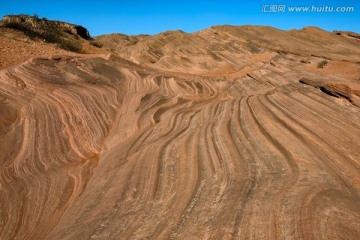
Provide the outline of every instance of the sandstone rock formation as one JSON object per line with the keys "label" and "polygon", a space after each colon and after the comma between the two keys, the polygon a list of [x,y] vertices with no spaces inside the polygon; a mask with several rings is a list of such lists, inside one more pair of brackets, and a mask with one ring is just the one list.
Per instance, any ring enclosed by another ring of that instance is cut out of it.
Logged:
{"label": "sandstone rock formation", "polygon": [[[135,36],[113,35],[99,37],[111,54],[33,58],[23,63],[0,71],[0,239],[360,239],[360,110],[359,105],[360,47],[359,40],[313,28],[287,32],[265,27],[237,27],[225,26],[208,29],[192,34],[177,31],[164,33],[154,36]],[[318,68],[316,64],[325,59],[329,63],[323,68]]]}

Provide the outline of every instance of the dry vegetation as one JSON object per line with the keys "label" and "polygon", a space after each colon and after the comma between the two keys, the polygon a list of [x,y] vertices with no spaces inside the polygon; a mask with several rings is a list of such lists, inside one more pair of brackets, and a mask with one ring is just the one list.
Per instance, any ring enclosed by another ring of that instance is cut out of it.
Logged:
{"label": "dry vegetation", "polygon": [[17,30],[22,32],[28,36],[31,40],[35,40],[39,39],[45,42],[55,44],[62,49],[78,53],[83,52],[82,46],[83,46],[85,40],[89,41],[91,45],[101,49],[102,43],[91,38],[88,34],[86,29],[81,26],[73,25],[57,21],[51,21],[44,18],[40,18],[36,15],[32,16],[22,15],[18,15],[16,16],[9,16],[9,21],[5,16],[5,20],[2,24],[2,28],[9,28]]}
{"label": "dry vegetation", "polygon": [[[19,16],[20,21],[16,22],[7,22],[3,24],[4,27],[9,28],[15,29],[21,31],[28,36],[31,40],[40,39],[45,41],[45,42],[57,44],[62,49],[71,51],[76,52],[81,52],[82,48],[82,44],[79,39],[79,36],[66,32],[64,30],[58,22],[54,21],[50,21],[44,18],[40,19],[36,15],[32,17],[26,16]],[[34,24],[30,24],[26,19],[31,18]]]}

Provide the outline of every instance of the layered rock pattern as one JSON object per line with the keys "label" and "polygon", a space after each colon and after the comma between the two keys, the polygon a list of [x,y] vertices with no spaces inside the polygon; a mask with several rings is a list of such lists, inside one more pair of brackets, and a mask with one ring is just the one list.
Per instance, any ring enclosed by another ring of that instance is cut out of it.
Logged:
{"label": "layered rock pattern", "polygon": [[[256,53],[243,53],[243,66],[238,61],[236,71],[223,72],[201,69],[196,63],[187,71],[148,64],[139,65],[114,55],[100,56],[36,58],[0,72],[0,239],[359,239],[360,232],[360,108],[343,95],[329,93],[350,92],[335,84],[346,84],[351,90],[351,96],[357,96],[359,80],[355,77],[360,68],[356,61],[344,62],[352,71],[347,75],[341,70],[318,69],[312,66],[322,59],[312,56],[305,57],[311,64],[303,63],[304,56],[267,51]],[[322,90],[325,85],[332,86],[328,92]],[[328,67],[341,64],[333,60]]]}

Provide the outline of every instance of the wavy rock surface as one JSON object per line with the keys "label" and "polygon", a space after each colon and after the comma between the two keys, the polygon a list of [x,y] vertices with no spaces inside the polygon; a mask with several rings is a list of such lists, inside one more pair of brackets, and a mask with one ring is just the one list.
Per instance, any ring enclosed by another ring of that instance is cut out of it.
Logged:
{"label": "wavy rock surface", "polygon": [[[32,59],[20,65],[0,71],[0,239],[360,239],[360,109],[341,94],[329,94],[319,89],[328,81],[336,93],[344,91],[333,83],[351,82],[352,95],[359,84],[359,64],[354,61],[329,60],[328,66],[318,70],[315,65],[321,58],[286,54],[268,50],[259,53],[242,53],[243,58],[232,64],[236,69],[227,72],[199,67],[197,58],[186,72],[186,60],[181,67],[165,69],[165,65],[137,64],[116,56],[60,57]],[[225,52],[227,64],[234,57],[233,52]],[[348,73],[344,71],[341,64],[352,70]]]}

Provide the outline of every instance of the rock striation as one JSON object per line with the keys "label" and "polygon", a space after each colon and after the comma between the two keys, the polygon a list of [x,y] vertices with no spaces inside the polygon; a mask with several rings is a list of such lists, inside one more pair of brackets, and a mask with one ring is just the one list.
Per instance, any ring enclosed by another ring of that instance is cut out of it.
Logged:
{"label": "rock striation", "polygon": [[[256,27],[234,27],[227,26],[208,29],[197,33],[170,32],[152,36],[130,36],[118,35],[102,36],[101,39],[112,54],[33,58],[23,63],[0,71],[0,239],[355,239],[360,239],[360,110],[358,103],[360,70],[359,59],[360,46],[356,40],[317,29],[308,29],[292,32]],[[318,63],[326,58],[328,63],[324,68],[318,68]]]}

